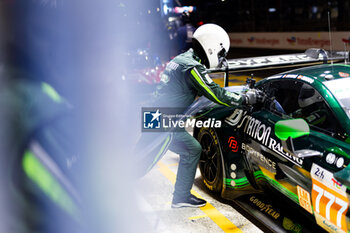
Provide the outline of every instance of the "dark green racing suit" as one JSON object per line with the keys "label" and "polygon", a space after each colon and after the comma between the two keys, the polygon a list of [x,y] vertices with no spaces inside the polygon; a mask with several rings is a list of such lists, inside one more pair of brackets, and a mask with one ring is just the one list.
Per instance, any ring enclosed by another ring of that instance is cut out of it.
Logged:
{"label": "dark green racing suit", "polygon": [[222,105],[229,106],[241,104],[242,100],[241,95],[227,91],[211,80],[208,74],[206,67],[200,63],[200,59],[194,53],[192,49],[188,50],[188,51],[177,56],[171,61],[167,65],[165,70],[162,75],[160,84],[157,89],[157,103],[158,103],[167,107],[186,107],[193,103],[196,97],[203,95],[214,102]]}
{"label": "dark green racing suit", "polygon": [[[229,106],[242,104],[243,97],[241,95],[227,91],[211,80],[208,74],[206,67],[201,63],[199,58],[192,49],[179,55],[169,62],[161,78],[161,83],[158,87],[156,93],[156,102],[159,107],[168,107],[172,108],[177,107],[182,108],[190,106],[197,96],[204,96],[212,101],[222,105]],[[170,150],[180,155],[180,158],[177,175],[174,194],[174,199],[179,199],[188,197],[194,180],[196,170],[200,157],[202,149],[200,143],[186,131],[185,130],[178,132],[174,132],[172,141],[169,147]]]}

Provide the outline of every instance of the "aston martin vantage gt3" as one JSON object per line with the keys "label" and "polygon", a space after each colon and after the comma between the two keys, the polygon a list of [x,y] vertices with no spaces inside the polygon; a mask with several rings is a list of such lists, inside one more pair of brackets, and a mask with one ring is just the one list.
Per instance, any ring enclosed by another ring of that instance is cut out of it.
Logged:
{"label": "aston martin vantage gt3", "polygon": [[[199,99],[196,105],[201,111],[197,114],[197,118],[210,118],[221,119],[223,125],[219,128],[198,128],[194,129],[194,135],[201,144],[203,149],[199,166],[205,184],[210,190],[220,193],[225,199],[234,199],[243,195],[261,191],[271,188],[295,203],[300,210],[311,217],[316,223],[329,232],[348,232],[350,228],[349,203],[350,183],[350,128],[350,66],[345,64],[323,64],[293,70],[268,77],[250,86],[265,92],[266,98],[264,102],[248,107],[222,107],[212,104],[208,104],[208,100]],[[247,86],[236,86],[227,88],[232,91],[244,92]]]}

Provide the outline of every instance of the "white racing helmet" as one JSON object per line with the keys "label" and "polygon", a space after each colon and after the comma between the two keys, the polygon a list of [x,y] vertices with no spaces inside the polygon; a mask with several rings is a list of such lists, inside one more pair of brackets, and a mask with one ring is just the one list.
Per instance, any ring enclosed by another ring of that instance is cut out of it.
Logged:
{"label": "white racing helmet", "polygon": [[205,24],[201,26],[194,32],[193,37],[199,44],[203,49],[208,61],[209,68],[216,68],[219,64],[219,59],[225,57],[230,47],[230,40],[228,35],[225,30],[221,27],[215,24]]}

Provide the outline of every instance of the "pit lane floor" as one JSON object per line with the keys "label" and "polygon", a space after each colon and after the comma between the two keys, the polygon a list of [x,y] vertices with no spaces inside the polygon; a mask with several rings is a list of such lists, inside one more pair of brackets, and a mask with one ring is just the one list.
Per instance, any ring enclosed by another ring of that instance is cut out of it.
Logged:
{"label": "pit lane floor", "polygon": [[199,208],[186,208],[172,209],[171,206],[173,187],[176,175],[179,156],[169,151],[157,165],[145,176],[138,182],[139,196],[139,204],[141,212],[149,223],[154,233],[161,233],[165,232],[172,233],[194,233],[199,232],[203,233],[220,232],[236,232],[257,233],[262,231],[229,205],[221,202],[223,200],[212,195],[206,188],[201,180],[200,173],[198,169],[196,175],[195,182],[192,189],[192,193],[198,197],[202,197],[208,202],[206,206]]}
{"label": "pit lane floor", "polygon": [[304,232],[311,233],[316,232],[320,233],[325,232],[321,228],[314,224],[310,224],[312,221],[309,216],[302,214],[286,200],[276,193],[268,192],[261,194],[252,194],[241,197],[234,201],[225,200],[209,191],[205,186],[200,175],[199,168],[197,171],[195,181],[191,192],[198,197],[203,198],[208,202],[206,206],[199,208],[186,208],[172,209],[171,204],[173,188],[176,176],[178,162],[179,156],[169,151],[163,158],[148,174],[138,181],[137,187],[139,205],[141,213],[149,224],[150,232],[159,233],[190,233],[235,232],[239,233],[244,232],[248,233],[271,232],[291,232],[295,233]]}

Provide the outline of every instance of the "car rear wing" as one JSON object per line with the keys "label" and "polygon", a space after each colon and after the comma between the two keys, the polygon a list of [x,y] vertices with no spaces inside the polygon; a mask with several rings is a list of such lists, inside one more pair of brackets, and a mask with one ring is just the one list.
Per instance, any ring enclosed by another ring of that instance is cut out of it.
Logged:
{"label": "car rear wing", "polygon": [[221,68],[209,69],[209,73],[214,73],[225,72],[225,86],[228,86],[228,77],[229,73],[247,72],[283,68],[289,68],[322,64],[343,62],[347,63],[349,58],[349,52],[345,51],[333,51],[331,52],[320,49],[310,48],[312,49],[307,49],[304,53],[300,53],[281,55],[263,56],[259,57],[243,58],[233,59],[227,60],[227,64],[226,64]]}

